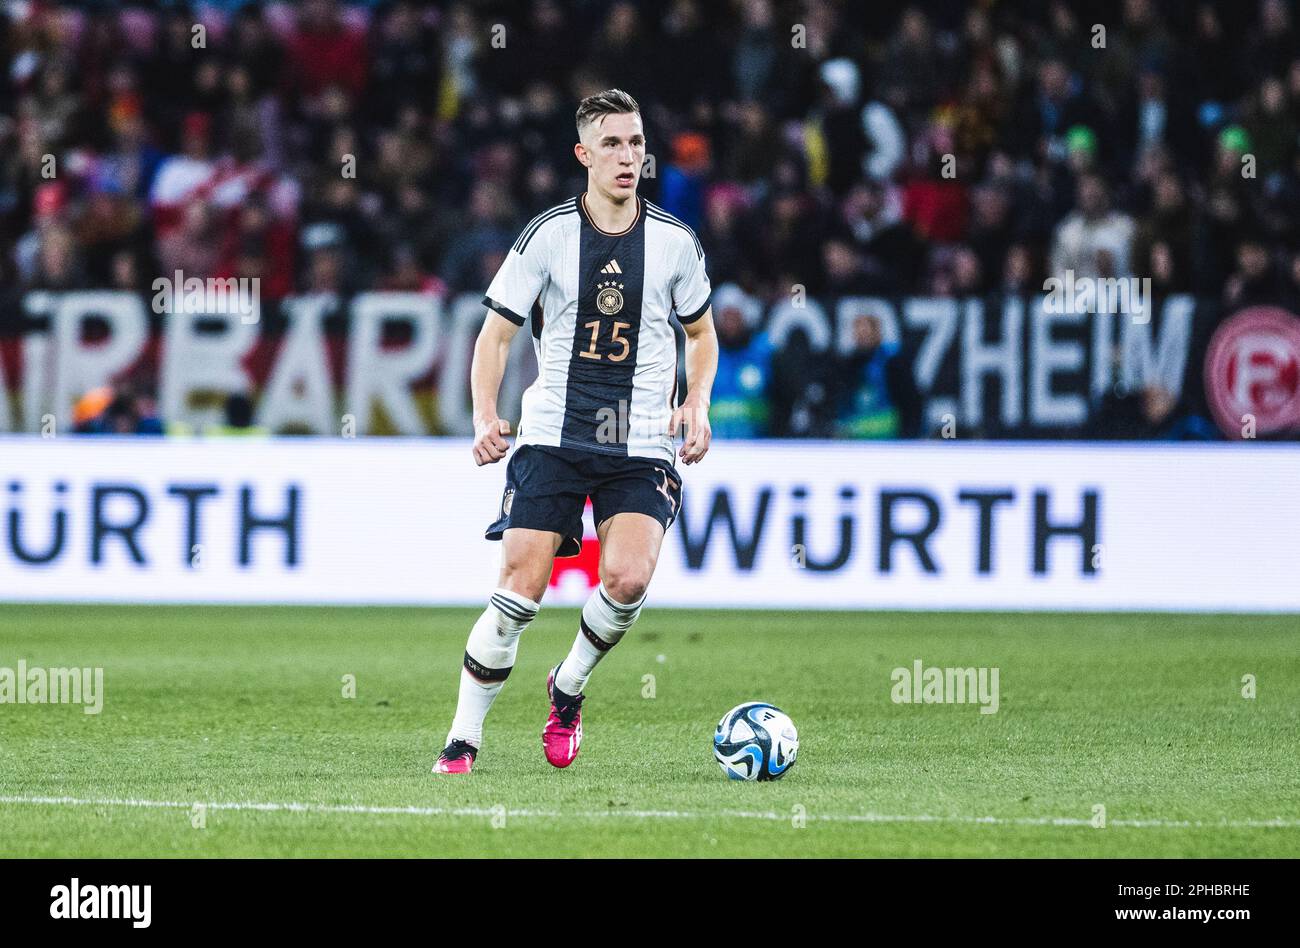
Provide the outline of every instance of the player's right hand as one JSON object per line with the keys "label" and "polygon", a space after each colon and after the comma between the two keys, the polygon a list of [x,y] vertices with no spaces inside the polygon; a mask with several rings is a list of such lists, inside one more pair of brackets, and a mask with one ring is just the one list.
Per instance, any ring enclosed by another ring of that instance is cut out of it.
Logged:
{"label": "player's right hand", "polygon": [[492,418],[476,422],[475,427],[476,434],[473,449],[473,455],[477,465],[481,466],[490,463],[494,463],[504,458],[510,446],[504,437],[510,433],[510,424],[506,419]]}

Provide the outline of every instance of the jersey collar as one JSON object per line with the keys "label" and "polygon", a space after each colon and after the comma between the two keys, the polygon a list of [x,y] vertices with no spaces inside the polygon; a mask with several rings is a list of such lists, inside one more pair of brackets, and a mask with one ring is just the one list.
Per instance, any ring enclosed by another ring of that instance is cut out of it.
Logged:
{"label": "jersey collar", "polygon": [[640,195],[634,195],[637,202],[637,212],[631,224],[622,232],[613,233],[604,231],[593,222],[586,205],[586,198],[587,192],[584,191],[579,197],[577,202],[583,218],[597,233],[607,237],[620,237],[631,233],[637,226],[641,219],[644,208],[644,202]]}

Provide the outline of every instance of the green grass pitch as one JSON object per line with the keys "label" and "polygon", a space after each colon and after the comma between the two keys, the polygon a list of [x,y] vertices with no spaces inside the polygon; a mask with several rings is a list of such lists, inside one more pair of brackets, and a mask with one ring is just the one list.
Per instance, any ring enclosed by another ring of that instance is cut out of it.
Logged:
{"label": "green grass pitch", "polygon": [[[105,705],[96,717],[74,706],[0,704],[0,851],[1,856],[1230,856],[1300,856],[1300,618],[1287,616],[842,613],[646,610],[635,629],[598,669],[588,689],[582,756],[565,772],[547,766],[540,745],[546,671],[569,648],[578,611],[549,606],[523,637],[517,666],[492,712],[476,770],[468,779],[430,775],[452,713],[465,635],[476,609],[110,607],[12,605],[0,607],[0,666],[103,666]],[[788,712],[801,730],[800,756],[785,780],[763,784],[727,782],[711,755],[711,731],[724,710],[746,699],[770,700]],[[890,670],[919,658],[928,666],[992,666],[1000,670],[1000,709],[983,716],[976,705],[894,704]],[[1255,675],[1257,697],[1242,697],[1242,676]],[[343,697],[343,676],[356,676],[356,698]],[[1097,803],[1105,806],[1106,827],[1090,825]],[[210,803],[201,829],[193,807]]]}

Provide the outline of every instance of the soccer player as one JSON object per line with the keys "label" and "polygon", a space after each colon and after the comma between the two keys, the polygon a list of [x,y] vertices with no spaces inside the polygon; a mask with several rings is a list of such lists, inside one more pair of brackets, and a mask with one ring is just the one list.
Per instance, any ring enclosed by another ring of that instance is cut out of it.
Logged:
{"label": "soccer player", "polygon": [[[578,108],[576,158],[588,169],[587,191],[539,215],[524,228],[487,291],[485,321],[475,346],[471,375],[477,465],[499,462],[509,452],[509,424],[497,414],[497,397],[512,337],[528,322],[540,372],[523,397],[522,416],[498,517],[485,535],[504,544],[498,586],[469,635],[460,678],[458,704],[445,747],[433,768],[435,773],[470,773],[481,744],[485,717],[513,667],[520,635],[537,614],[556,556],[575,556],[581,547],[583,506],[590,496],[600,545],[599,584],[584,606],[573,646],[547,677],[550,714],[541,736],[546,759],[555,767],[568,767],[580,752],[583,693],[593,669],[637,621],[667,528],[680,510],[682,484],[673,457],[677,433],[686,429],[678,457],[689,466],[710,449],[709,400],[718,357],[703,250],[690,227],[636,194],[647,146],[638,104],[628,93],[613,89],[583,99]],[[685,331],[687,395],[677,406],[677,349],[669,315],[675,312]]]}

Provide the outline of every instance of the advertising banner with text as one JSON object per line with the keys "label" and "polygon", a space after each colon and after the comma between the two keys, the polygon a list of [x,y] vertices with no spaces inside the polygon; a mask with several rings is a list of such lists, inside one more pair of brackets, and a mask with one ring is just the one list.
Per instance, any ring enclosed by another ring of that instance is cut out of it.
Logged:
{"label": "advertising banner with text", "polygon": [[[951,442],[863,444],[788,442],[718,442],[702,465],[681,469],[686,484],[682,509],[667,538],[650,594],[655,605],[771,608],[1300,611],[1300,448],[1287,445],[1103,445]],[[0,481],[5,487],[0,533],[0,600],[38,603],[64,601],[479,605],[495,585],[500,546],[482,537],[501,506],[505,464],[476,468],[465,439],[152,439],[0,436]],[[579,556],[556,561],[548,604],[579,604],[597,581],[598,548],[587,510],[587,539]]]}
{"label": "advertising banner with text", "polygon": [[[86,393],[110,385],[144,388],[155,395],[159,416],[175,429],[198,433],[225,422],[223,406],[232,393],[250,398],[255,423],[274,433],[334,435],[467,435],[472,433],[468,378],[474,340],[485,315],[480,293],[446,299],[430,294],[386,292],[295,297],[248,310],[214,312],[200,303],[161,315],[137,293],[88,291],[32,292],[0,306],[0,430],[57,435],[72,431],[75,405]],[[1109,393],[1157,389],[1207,417],[1225,438],[1293,437],[1300,432],[1300,317],[1279,306],[1255,306],[1232,312],[1185,295],[1164,297],[1131,314],[1054,304],[1051,297],[930,298],[812,297],[767,306],[727,286],[714,297],[715,309],[736,308],[782,352],[797,333],[818,356],[818,364],[852,349],[856,319],[878,319],[882,340],[900,351],[921,401],[922,431],[935,431],[950,419],[964,431],[1006,439],[1079,436]],[[504,416],[516,418],[521,393],[537,374],[530,332],[517,334],[499,400]]]}

